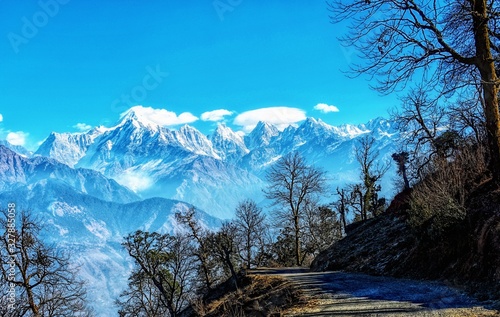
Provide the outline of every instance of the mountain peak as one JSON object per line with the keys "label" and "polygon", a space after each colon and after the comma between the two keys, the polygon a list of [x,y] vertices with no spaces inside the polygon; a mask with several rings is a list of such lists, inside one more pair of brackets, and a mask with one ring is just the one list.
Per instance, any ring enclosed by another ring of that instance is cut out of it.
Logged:
{"label": "mountain peak", "polygon": [[314,119],[316,118],[311,117],[307,117],[305,121],[305,123],[310,123],[308,124],[315,123],[313,124],[318,123],[318,120]]}
{"label": "mountain peak", "polygon": [[251,132],[250,134],[245,137],[245,140],[248,148],[251,149],[257,148],[263,146],[269,145],[271,139],[279,134],[279,130],[273,125],[265,121],[259,121],[255,128]]}
{"label": "mountain peak", "polygon": [[179,132],[183,134],[195,134],[197,135],[202,133],[197,130],[197,129],[187,124],[185,124],[179,128]]}
{"label": "mountain peak", "polygon": [[217,137],[224,139],[227,139],[236,140],[239,142],[243,142],[241,135],[240,135],[235,132],[229,127],[224,123],[219,123],[218,122],[217,127],[212,136],[212,140],[213,139]]}
{"label": "mountain peak", "polygon": [[0,146],[4,146],[9,149],[23,156],[28,157],[32,156],[33,152],[32,152],[28,150],[22,146],[18,145],[14,145],[9,142],[10,141],[4,140],[0,140]]}
{"label": "mountain peak", "polygon": [[248,150],[245,145],[243,137],[235,132],[229,127],[228,127],[223,123],[219,123],[215,131],[211,136],[211,141],[215,149],[219,154],[222,158],[226,158],[233,157],[239,158],[246,154]]}
{"label": "mountain peak", "polygon": [[252,130],[251,134],[256,133],[261,133],[272,134],[273,136],[279,133],[279,131],[276,126],[266,121],[259,121],[255,128]]}
{"label": "mountain peak", "polygon": [[270,123],[266,121],[259,121],[254,129],[254,130],[257,129],[261,129],[265,127],[272,127],[274,126]]}
{"label": "mountain peak", "polygon": [[329,131],[333,129],[333,127],[327,124],[321,120],[310,117],[308,117],[299,127],[299,131],[301,131],[301,133],[308,134],[312,133],[314,135],[320,135],[326,133],[326,131]]}
{"label": "mountain peak", "polygon": [[121,121],[118,126],[128,125],[132,125],[136,128],[146,128],[151,130],[155,130],[155,131],[159,129],[161,125],[158,121],[154,119],[150,112],[151,108],[141,106],[140,104],[129,109],[121,115]]}
{"label": "mountain peak", "polygon": [[376,118],[371,120],[365,125],[367,129],[368,129],[374,134],[377,136],[389,136],[398,132],[398,130],[395,123],[388,120],[382,117],[378,117]]}

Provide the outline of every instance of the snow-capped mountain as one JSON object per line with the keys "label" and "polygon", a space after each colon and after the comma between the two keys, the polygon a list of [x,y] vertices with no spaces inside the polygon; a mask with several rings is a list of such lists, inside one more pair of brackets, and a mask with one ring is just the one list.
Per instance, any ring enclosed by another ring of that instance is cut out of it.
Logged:
{"label": "snow-capped mountain", "polygon": [[[247,135],[243,136],[223,124],[219,124],[213,133],[208,137],[189,125],[185,125],[176,130],[161,126],[141,113],[141,106],[129,110],[115,127],[107,128],[97,128],[86,133],[50,135],[35,154],[51,157],[70,166],[80,167],[95,170],[129,188],[142,197],[160,197],[183,200],[197,206],[218,218],[231,218],[238,202],[249,197],[259,201],[263,199],[262,190],[265,186],[265,173],[270,166],[281,157],[293,151],[299,151],[309,163],[317,165],[327,170],[333,179],[332,187],[358,180],[357,164],[354,158],[354,150],[359,137],[371,133],[377,140],[376,146],[381,153],[381,159],[390,160],[390,155],[395,149],[394,141],[398,134],[392,123],[380,117],[362,125],[332,126],[310,117],[297,127],[290,126],[282,131],[268,122],[261,122]],[[391,192],[390,181],[386,181],[385,193]],[[393,170],[385,179],[395,175]]]}
{"label": "snow-capped mountain", "polygon": [[41,182],[50,180],[51,181],[62,183],[72,188],[76,191],[93,196],[106,201],[125,203],[139,200],[141,198],[130,190],[118,184],[116,181],[108,179],[98,172],[88,169],[74,169],[54,159],[39,156],[30,158],[24,157],[5,147],[0,144],[0,192],[15,190],[20,187],[25,186],[31,187]]}
{"label": "snow-capped mountain", "polygon": [[244,140],[247,148],[251,150],[262,147],[268,146],[272,138],[278,135],[279,133],[278,129],[274,126],[266,122],[260,121],[257,125],[251,132],[249,135],[244,137]]}
{"label": "snow-capped mountain", "polygon": [[28,157],[32,155],[33,155],[33,153],[22,146],[12,144],[6,140],[0,140],[0,145],[2,145],[10,149],[23,156]]}
{"label": "snow-capped mountain", "polygon": [[[162,232],[174,232],[178,226],[174,216],[175,212],[185,210],[192,206],[184,202],[160,198],[141,200],[133,192],[95,171],[83,169],[75,169],[49,158],[41,157],[26,158],[0,145],[0,209],[13,202],[19,212],[29,210],[44,224],[44,240],[70,252],[72,256],[72,262],[81,265],[80,277],[88,282],[89,298],[101,317],[116,315],[116,309],[112,304],[121,291],[126,287],[131,265],[130,259],[120,244],[125,236],[138,230]],[[220,227],[220,220],[210,216],[201,210],[197,210],[199,220],[208,228]]]}
{"label": "snow-capped mountain", "polygon": [[[35,153],[42,156],[56,158],[60,161],[70,166],[74,166],[85,154],[89,146],[93,143],[94,139],[106,130],[104,127],[97,127],[86,133],[76,133],[72,134],[68,133],[51,133],[45,141],[38,149]],[[57,147],[49,146],[52,144],[57,144]]]}
{"label": "snow-capped mountain", "polygon": [[[266,187],[265,173],[280,158],[293,151],[299,151],[309,163],[322,168],[328,172],[330,192],[334,192],[335,187],[359,181],[358,165],[355,158],[355,150],[360,137],[371,134],[376,140],[375,147],[380,153],[380,159],[390,161],[390,156],[396,149],[395,141],[400,136],[391,122],[380,117],[362,125],[332,126],[310,117],[297,127],[290,126],[282,130],[262,120],[247,136],[241,134],[220,123],[209,137],[187,124],[177,129],[169,129],[142,115],[140,107],[134,107],[113,127],[98,127],[84,133],[52,133],[33,155],[22,148],[0,146],[0,207],[15,201],[19,210],[33,210],[43,220],[49,230],[46,239],[74,252],[76,260],[82,265],[82,274],[90,283],[90,298],[103,316],[115,314],[116,310],[111,304],[125,286],[130,269],[130,261],[120,244],[124,236],[137,230],[172,232],[177,226],[173,214],[194,205],[198,207],[199,217],[206,226],[212,228],[220,225],[220,218],[231,218],[238,203],[243,199],[251,198],[267,207],[262,190]],[[390,195],[393,191],[391,184],[395,171],[394,167],[383,181],[383,194]],[[326,195],[325,202],[332,202],[334,197]]]}
{"label": "snow-capped mountain", "polygon": [[242,136],[236,133],[231,129],[224,124],[219,124],[210,139],[213,147],[221,159],[229,161],[237,160],[247,154],[249,151],[246,145]]}

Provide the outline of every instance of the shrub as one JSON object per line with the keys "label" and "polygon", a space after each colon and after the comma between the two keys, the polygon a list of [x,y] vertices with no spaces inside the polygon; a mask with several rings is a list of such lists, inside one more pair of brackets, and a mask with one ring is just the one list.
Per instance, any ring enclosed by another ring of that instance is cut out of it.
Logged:
{"label": "shrub", "polygon": [[465,218],[466,214],[465,204],[468,196],[477,186],[482,181],[487,169],[486,161],[485,150],[482,146],[476,144],[464,142],[455,152],[451,157],[436,157],[427,168],[424,179],[414,187],[410,203],[409,218],[409,223],[414,227],[420,227],[424,226],[432,236],[439,236],[448,228],[456,224]]}

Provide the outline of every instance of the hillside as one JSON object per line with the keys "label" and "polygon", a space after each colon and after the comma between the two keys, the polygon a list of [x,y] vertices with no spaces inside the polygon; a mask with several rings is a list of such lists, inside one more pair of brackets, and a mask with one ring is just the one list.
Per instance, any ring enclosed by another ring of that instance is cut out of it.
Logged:
{"label": "hillside", "polygon": [[418,228],[410,227],[407,222],[405,194],[398,195],[386,213],[379,217],[352,225],[346,237],[334,244],[316,257],[311,266],[313,271],[342,270],[382,275],[423,279],[444,280],[458,286],[464,287],[471,291],[482,300],[500,300],[500,190],[488,183],[484,183],[471,194],[466,202],[466,218],[448,229],[439,236],[428,236],[429,224],[425,224]]}
{"label": "hillside", "polygon": [[[75,169],[53,159],[39,156],[25,157],[0,144],[0,207],[5,208],[8,204],[14,202],[18,211],[31,211],[43,224],[42,238],[48,243],[57,245],[59,249],[70,251],[73,263],[80,266],[79,276],[88,282],[89,298],[101,316],[109,316],[114,314],[116,310],[112,303],[118,295],[126,286],[130,265],[130,260],[127,253],[120,244],[124,236],[137,230],[147,230],[161,232],[174,232],[178,226],[174,217],[175,212],[185,210],[193,206],[181,201],[158,198],[141,199],[131,191],[96,171],[80,168]],[[210,216],[201,210],[197,210],[199,219],[206,227],[213,228],[220,226],[220,220]]]}

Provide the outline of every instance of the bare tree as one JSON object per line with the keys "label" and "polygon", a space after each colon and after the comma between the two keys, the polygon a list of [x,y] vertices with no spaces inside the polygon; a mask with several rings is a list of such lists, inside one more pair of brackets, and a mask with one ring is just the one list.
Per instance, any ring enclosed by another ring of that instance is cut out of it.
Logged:
{"label": "bare tree", "polygon": [[230,278],[233,282],[236,288],[238,288],[237,273],[235,268],[238,264],[237,247],[236,239],[237,233],[237,229],[234,223],[225,222],[219,230],[208,235],[207,239],[211,252],[216,258],[219,265],[226,273],[223,279]]}
{"label": "bare tree", "polygon": [[410,184],[407,173],[407,165],[409,158],[409,153],[405,151],[402,151],[397,153],[393,153],[392,156],[391,156],[396,163],[398,167],[398,174],[402,175],[404,186],[403,190],[407,190],[410,189]]}
{"label": "bare tree", "polygon": [[193,253],[199,263],[199,273],[204,284],[205,290],[210,291],[216,281],[216,277],[214,277],[215,264],[212,258],[213,256],[209,247],[207,237],[209,233],[204,227],[200,225],[196,218],[196,209],[193,207],[188,210],[183,212],[177,212],[175,215],[177,221],[188,229],[188,235],[192,240],[195,245]]}
{"label": "bare tree", "polygon": [[448,160],[436,158],[431,167],[424,180],[415,185],[411,196],[409,214],[409,223],[417,227],[425,224],[426,229],[425,234],[433,236],[433,238],[439,237],[443,232],[443,230],[464,220],[467,212],[467,200],[471,193],[474,192],[484,179],[484,173],[487,168],[484,157],[486,153],[484,149],[473,142],[461,142],[460,147],[454,155],[453,160]]}
{"label": "bare tree", "polygon": [[[193,253],[185,236],[171,236],[167,234],[161,234],[138,231],[133,234],[127,236],[122,244],[137,265],[137,270],[131,277],[132,288],[136,291],[122,294],[125,300],[122,308],[128,307],[131,303],[135,305],[143,305],[145,299],[151,298],[159,303],[149,304],[149,308],[140,311],[146,315],[160,305],[164,307],[171,317],[177,316],[181,310],[185,308],[194,290],[192,286],[192,280],[195,269]],[[136,316],[129,312],[121,309],[122,316]],[[129,298],[139,296],[141,300],[130,301]],[[138,293],[144,290],[149,291],[148,295]],[[143,282],[137,279],[146,279]],[[155,291],[150,288],[154,285]]]}
{"label": "bare tree", "polygon": [[366,219],[364,211],[366,210],[364,196],[362,186],[361,184],[351,184],[348,189],[349,197],[349,205],[352,209],[354,214],[354,222],[361,221]]}
{"label": "bare tree", "polygon": [[129,278],[128,288],[121,293],[120,296],[115,303],[119,308],[118,313],[120,317],[149,317],[164,316],[169,314],[168,309],[164,306],[160,300],[161,294],[150,278],[141,270],[136,268],[132,272]]}
{"label": "bare tree", "polygon": [[370,212],[373,217],[377,215],[381,203],[378,197],[378,192],[382,189],[378,183],[389,168],[389,164],[380,163],[378,161],[379,152],[374,148],[375,140],[372,136],[365,136],[360,139],[358,147],[356,149],[356,158],[360,166],[362,184],[353,190],[354,198],[359,198],[359,211],[361,216],[361,220],[366,220]]}
{"label": "bare tree", "polygon": [[68,253],[47,244],[41,240],[40,235],[42,229],[39,221],[27,212],[21,212],[17,223],[13,217],[9,217],[7,212],[3,212],[0,222],[0,255],[2,264],[0,268],[2,287],[13,288],[16,299],[14,307],[8,311],[7,316],[46,316],[50,317],[69,316],[93,316],[92,310],[87,306],[84,282],[78,279],[76,269],[72,267]]}
{"label": "bare tree", "polygon": [[299,153],[295,152],[287,155],[280,159],[276,164],[272,166],[267,175],[267,180],[270,186],[265,190],[266,198],[273,200],[274,205],[282,208],[276,214],[281,226],[285,227],[289,224],[293,231],[295,265],[301,266],[304,259],[304,254],[302,254],[301,237],[303,233],[302,225],[306,204],[316,200],[316,196],[324,191],[325,185],[325,172],[312,166],[308,166],[303,157]]}
{"label": "bare tree", "polygon": [[326,249],[334,242],[342,238],[342,226],[337,214],[334,210],[326,206],[320,206],[316,204],[307,204],[305,216],[306,231],[305,238],[306,249],[311,256],[316,256],[322,251]]}
{"label": "bare tree", "polygon": [[334,204],[333,202],[333,206],[337,211],[340,216],[340,220],[342,225],[342,234],[345,234],[347,225],[347,214],[349,211],[349,201],[348,192],[343,188],[341,189],[337,188],[336,190],[339,198]]}
{"label": "bare tree", "polygon": [[480,87],[478,87],[476,92],[470,96],[463,96],[456,99],[458,100],[450,105],[448,113],[448,123],[452,129],[458,132],[462,138],[472,138],[476,144],[483,144],[487,140],[487,136],[483,113],[484,113],[484,109]]}
{"label": "bare tree", "polygon": [[239,203],[236,209],[235,218],[234,222],[236,226],[239,244],[240,244],[239,251],[240,249],[239,255],[245,267],[248,269],[253,265],[257,266],[261,265],[261,260],[259,256],[262,254],[266,244],[265,240],[267,236],[266,231],[267,229],[266,218],[262,211],[253,200],[248,199]]}
{"label": "bare tree", "polygon": [[398,171],[403,177],[405,184],[405,188],[409,188],[410,179],[421,181],[426,174],[422,172],[432,170],[432,165],[436,162],[436,158],[446,160],[453,157],[461,142],[470,139],[480,145],[486,140],[484,128],[478,113],[479,101],[465,99],[456,102],[455,106],[444,107],[438,104],[438,100],[431,98],[424,88],[412,89],[407,97],[403,98],[403,104],[401,110],[396,110],[391,114],[398,124],[404,139],[404,150],[392,156],[398,165]]}
{"label": "bare tree", "polygon": [[468,90],[472,93],[480,86],[484,108],[484,117],[490,153],[489,167],[495,182],[500,183],[500,118],[498,96],[499,83],[496,66],[499,60],[500,45],[499,22],[500,13],[498,1],[474,0],[438,2],[415,0],[335,0],[329,3],[332,22],[336,23],[349,19],[352,23],[349,33],[341,39],[344,45],[357,48],[364,63],[353,65],[352,69],[355,74],[367,74],[378,77],[378,84],[375,88],[382,92],[387,93],[406,86],[415,76],[420,75],[428,90],[433,90],[440,96],[449,96],[450,93]]}
{"label": "bare tree", "polygon": [[[473,122],[473,118],[465,119],[464,116],[468,115],[471,110],[461,109],[455,106],[446,108],[439,104],[439,100],[430,97],[428,92],[422,86],[416,89],[412,89],[406,97],[402,99],[403,102],[400,110],[396,110],[391,114],[398,124],[400,130],[403,135],[405,144],[403,152],[407,152],[408,156],[405,160],[405,173],[408,179],[422,180],[423,175],[422,171],[427,169],[427,165],[434,161],[435,156],[439,156],[444,157],[448,155],[447,151],[450,147],[444,141],[453,134],[458,134],[453,128],[455,127],[464,132],[470,128],[477,133],[479,138],[480,131],[480,127]],[[397,161],[399,169],[402,162]]]}
{"label": "bare tree", "polygon": [[274,242],[271,247],[273,258],[270,264],[274,264],[273,261],[279,265],[284,267],[296,265],[295,258],[295,252],[293,231],[291,227],[285,225],[279,232]]}

